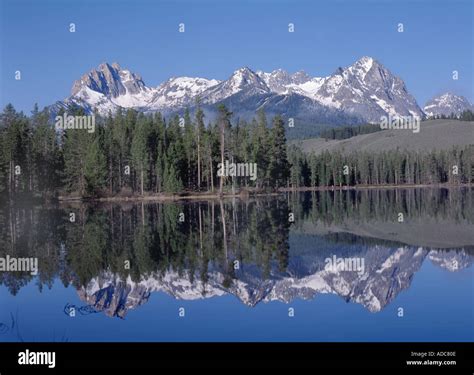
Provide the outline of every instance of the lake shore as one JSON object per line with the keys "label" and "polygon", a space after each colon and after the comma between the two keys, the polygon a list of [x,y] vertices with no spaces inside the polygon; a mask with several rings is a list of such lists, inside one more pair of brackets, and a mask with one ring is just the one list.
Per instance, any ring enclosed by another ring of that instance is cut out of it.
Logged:
{"label": "lake shore", "polygon": [[303,187],[295,188],[281,188],[276,191],[247,190],[235,193],[227,192],[222,194],[209,192],[194,192],[175,194],[158,193],[147,195],[110,196],[96,197],[62,196],[57,197],[58,202],[130,202],[169,201],[192,200],[213,200],[235,198],[246,199],[252,197],[265,197],[276,196],[287,193],[296,192],[336,191],[355,190],[382,189],[402,189],[425,188],[452,188],[473,187],[473,184],[466,183],[464,184],[430,184],[376,185],[334,186]]}

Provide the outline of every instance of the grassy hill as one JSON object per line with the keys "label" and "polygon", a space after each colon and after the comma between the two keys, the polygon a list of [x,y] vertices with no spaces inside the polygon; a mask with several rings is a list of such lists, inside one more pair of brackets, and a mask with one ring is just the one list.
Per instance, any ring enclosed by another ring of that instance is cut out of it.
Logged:
{"label": "grassy hill", "polygon": [[386,130],[369,134],[365,134],[342,140],[326,140],[323,138],[315,138],[294,142],[293,143],[299,145],[304,152],[314,152],[318,154],[326,150],[331,151],[340,151],[346,153],[350,153],[354,151],[369,151],[378,152],[387,150],[404,149],[415,151],[425,151],[446,149],[450,149],[454,146],[459,146],[474,145],[474,122],[461,121],[455,120],[429,120],[421,122],[419,133],[414,133],[410,130]]}

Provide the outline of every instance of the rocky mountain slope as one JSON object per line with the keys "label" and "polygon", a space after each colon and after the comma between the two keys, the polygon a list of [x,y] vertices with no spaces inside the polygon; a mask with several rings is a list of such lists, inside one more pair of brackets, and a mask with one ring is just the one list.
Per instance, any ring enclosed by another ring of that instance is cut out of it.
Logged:
{"label": "rocky mountain slope", "polygon": [[393,115],[423,117],[423,112],[407,89],[403,81],[392,73],[375,59],[365,56],[346,68],[338,68],[332,75],[325,77],[311,77],[302,71],[291,74],[281,69],[268,73],[261,71],[256,72],[247,67],[239,68],[227,79],[222,81],[195,77],[178,77],[172,78],[156,87],[148,87],[139,75],[123,68],[118,64],[103,63],[74,82],[70,97],[56,103],[51,107],[53,112],[76,106],[83,107],[88,113],[96,110],[103,115],[121,108],[133,108],[140,111],[149,112],[159,111],[166,114],[182,113],[186,107],[193,109],[199,99],[209,118],[213,118],[217,104],[226,104],[236,117],[250,118],[258,109],[263,108],[270,114],[278,113],[308,123],[352,123],[379,122],[381,116]]}

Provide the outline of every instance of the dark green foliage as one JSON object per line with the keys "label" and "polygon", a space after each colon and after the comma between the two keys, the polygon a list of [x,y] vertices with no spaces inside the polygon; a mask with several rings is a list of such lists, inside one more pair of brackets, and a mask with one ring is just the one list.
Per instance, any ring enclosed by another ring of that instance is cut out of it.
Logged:
{"label": "dark green foliage", "polygon": [[322,131],[319,136],[326,139],[338,140],[347,139],[358,135],[367,134],[373,133],[382,130],[379,125],[371,124],[365,124],[367,125],[352,126],[338,127],[327,129]]}
{"label": "dark green foliage", "polygon": [[[29,118],[8,105],[0,116],[0,193],[3,200],[23,194],[51,197],[65,193],[88,197],[104,195],[129,194],[177,193],[203,191],[237,192],[239,188],[254,188],[272,190],[284,187],[298,188],[309,187],[402,184],[472,183],[474,163],[473,146],[442,151],[418,152],[397,150],[374,153],[359,151],[349,155],[338,152],[327,152],[317,155],[304,153],[296,146],[287,147],[285,122],[281,116],[274,116],[270,127],[263,109],[259,111],[255,119],[249,123],[242,121],[232,124],[232,114],[223,106],[219,108],[220,115],[216,123],[205,124],[204,114],[199,108],[193,116],[186,110],[182,118],[177,115],[166,121],[160,114],[146,115],[133,110],[121,111],[103,118],[96,114],[95,131],[90,132],[85,129],[68,129],[57,133],[46,110],[40,112],[36,106]],[[219,178],[218,167],[223,160],[230,163],[257,163],[257,178],[254,182],[249,176]],[[362,125],[357,127],[326,130],[323,135],[332,139],[339,139],[375,131],[376,125]],[[84,116],[83,110],[79,108],[68,115]],[[465,111],[460,119],[471,119],[472,112]],[[15,173],[18,166],[22,173]],[[457,175],[452,169],[457,166]]]}
{"label": "dark green foliage", "polygon": [[290,184],[295,188],[306,186],[316,187],[321,186],[389,185],[399,185],[408,184],[412,185],[445,183],[454,184],[474,183],[474,145],[463,147],[455,147],[450,150],[442,150],[425,153],[403,150],[395,150],[373,153],[362,151],[346,154],[337,151],[333,152],[326,151],[320,154],[304,154],[296,145],[289,148],[289,159],[292,165],[291,169]]}
{"label": "dark green foliage", "polygon": [[432,119],[451,119],[465,121],[474,121],[474,112],[471,110],[465,110],[460,114],[456,114],[452,112],[450,115],[440,114],[442,115],[436,115],[429,117]]}

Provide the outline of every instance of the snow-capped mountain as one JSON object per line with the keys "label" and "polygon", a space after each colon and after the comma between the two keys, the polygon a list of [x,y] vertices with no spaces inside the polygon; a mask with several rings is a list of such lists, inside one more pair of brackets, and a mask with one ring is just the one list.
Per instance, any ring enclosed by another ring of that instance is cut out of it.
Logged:
{"label": "snow-capped mountain", "polygon": [[176,78],[172,78],[160,85],[157,89],[151,101],[146,104],[148,110],[160,110],[166,112],[167,110],[174,109],[179,110],[180,108],[196,106],[196,99],[205,91],[211,87],[213,87],[220,83],[220,81],[214,79],[210,80],[203,78],[178,77]]}
{"label": "snow-capped mountain", "polygon": [[468,110],[473,110],[473,107],[469,101],[465,97],[453,94],[448,92],[433,98],[427,102],[424,108],[424,112],[430,117],[435,116],[440,116],[442,115],[449,116],[453,113],[456,115],[460,115],[463,111]]}
{"label": "snow-capped mountain", "polygon": [[268,73],[261,71],[257,71],[257,75],[267,84],[271,91],[279,94],[283,94],[287,92],[292,85],[296,86],[302,84],[311,80],[311,77],[303,71],[301,71],[291,74],[281,69],[277,69],[270,73]]}
{"label": "snow-capped mountain", "polygon": [[348,114],[354,115],[370,122],[379,122],[381,116],[390,115],[423,117],[423,114],[416,101],[408,92],[403,81],[371,57],[364,56],[352,65],[344,69],[339,67],[332,76],[310,78],[302,72],[292,75],[280,70],[269,73],[260,73],[274,92],[281,94],[295,93],[310,98],[321,105],[340,110]]}
{"label": "snow-capped mountain", "polygon": [[74,83],[70,97],[56,104],[52,109],[65,108],[71,105],[76,105],[84,108],[89,112],[95,109],[102,114],[122,108],[132,108],[147,112],[161,111],[165,114],[182,112],[188,106],[192,111],[198,97],[205,111],[211,118],[218,104],[223,103],[238,117],[252,117],[258,109],[263,108],[271,115],[276,114],[302,119],[309,123],[348,123],[379,122],[381,116],[393,115],[423,117],[423,113],[413,97],[409,94],[403,81],[371,57],[363,57],[350,66],[337,69],[335,73],[326,77],[311,77],[302,71],[291,74],[281,69],[268,73],[261,71],[255,72],[247,67],[238,69],[227,79],[223,81],[212,79],[184,77],[172,78],[155,88],[147,87],[140,76],[122,68],[117,63],[109,64],[105,63],[83,76]]}
{"label": "snow-capped mountain", "polygon": [[103,63],[74,82],[71,92],[71,96],[66,99],[62,102],[57,102],[53,107],[53,111],[62,107],[66,109],[72,106],[78,106],[84,108],[88,113],[97,110],[100,114],[107,115],[110,110],[113,114],[120,108],[131,108],[142,109],[154,96],[157,91],[156,89],[147,87],[140,76],[127,70],[121,68],[118,63],[109,64]]}
{"label": "snow-capped mountain", "polygon": [[256,95],[262,95],[271,94],[271,90],[267,85],[257,74],[247,67],[243,67],[235,71],[228,79],[209,89],[202,94],[203,103],[212,104],[220,102],[236,94],[245,95],[249,97]]}
{"label": "snow-capped mountain", "polygon": [[361,116],[369,122],[380,122],[380,117],[386,115],[423,117],[423,113],[413,96],[409,94],[403,81],[394,75],[377,61],[369,57],[364,57],[345,69],[340,68],[332,76],[325,78],[321,85],[313,95],[315,99],[324,104]]}
{"label": "snow-capped mountain", "polygon": [[[394,248],[374,246],[361,255],[365,261],[365,269],[363,273],[326,269],[324,259],[317,255],[303,261],[296,259],[291,261],[286,272],[282,273],[273,268],[268,277],[264,278],[257,266],[246,265],[236,272],[236,277],[229,287],[224,287],[224,274],[217,268],[210,268],[205,284],[196,274],[192,281],[188,272],[180,273],[170,270],[163,274],[152,274],[144,276],[138,281],[133,281],[129,278],[123,279],[112,273],[106,272],[90,280],[88,284],[78,290],[79,297],[88,305],[111,316],[124,317],[128,310],[135,308],[147,302],[153,292],[163,292],[177,299],[194,300],[222,296],[228,294],[234,295],[244,304],[250,306],[273,301],[288,303],[297,298],[307,300],[315,298],[319,294],[335,294],[347,301],[360,304],[372,312],[380,311],[397,297],[399,293],[409,287],[414,276],[427,257],[441,267],[454,271],[471,266],[474,258],[464,251],[447,251],[429,250],[421,247],[405,246]],[[456,263],[456,268],[451,267]]]}

